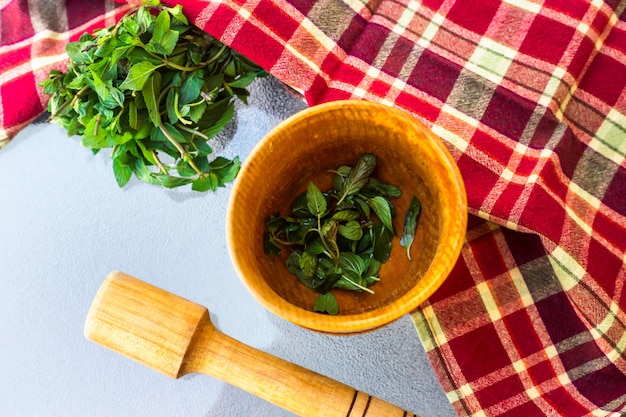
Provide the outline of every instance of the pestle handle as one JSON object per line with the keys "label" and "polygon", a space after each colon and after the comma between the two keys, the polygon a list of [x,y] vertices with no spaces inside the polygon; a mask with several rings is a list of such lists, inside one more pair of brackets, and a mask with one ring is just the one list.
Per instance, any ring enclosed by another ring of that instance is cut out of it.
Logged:
{"label": "pestle handle", "polygon": [[222,333],[213,326],[206,308],[120,272],[112,272],[104,281],[93,302],[85,323],[85,335],[89,339],[173,378],[177,378],[188,373],[197,372],[212,376],[303,417],[323,416],[328,417],[410,417],[415,415],[385,401],[356,390],[349,386],[246,345]]}
{"label": "pestle handle", "polygon": [[238,387],[252,394],[301,416],[348,417],[392,417],[415,416],[391,404],[354,389],[349,386],[315,372],[250,347],[216,330],[211,324],[202,327],[198,338],[190,348],[190,359],[185,370],[189,372],[200,372],[214,377]]}

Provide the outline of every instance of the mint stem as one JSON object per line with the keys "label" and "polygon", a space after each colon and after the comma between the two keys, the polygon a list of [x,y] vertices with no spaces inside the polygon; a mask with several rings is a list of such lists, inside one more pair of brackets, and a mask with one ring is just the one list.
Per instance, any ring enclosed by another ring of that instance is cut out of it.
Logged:
{"label": "mint stem", "polygon": [[162,122],[159,124],[159,128],[171,144],[177,149],[181,156],[183,160],[185,160],[199,176],[203,176],[204,172],[198,168],[198,167],[192,159],[188,152],[184,148],[176,139],[171,136],[165,127]]}

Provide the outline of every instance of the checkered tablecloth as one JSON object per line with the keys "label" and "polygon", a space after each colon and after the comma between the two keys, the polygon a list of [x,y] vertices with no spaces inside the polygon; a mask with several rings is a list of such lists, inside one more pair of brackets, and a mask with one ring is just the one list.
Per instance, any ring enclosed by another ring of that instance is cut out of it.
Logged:
{"label": "checkered tablecloth", "polygon": [[[348,98],[360,98],[400,107],[417,116],[445,141],[455,158],[466,183],[470,213],[467,240],[455,269],[443,286],[412,316],[420,338],[450,402],[460,416],[621,416],[626,414],[626,12],[626,1],[608,0],[288,0],[212,1],[182,0],[186,14],[197,25],[255,61],[284,82],[302,90],[310,104]],[[113,22],[128,6],[108,2],[67,0],[65,8],[54,2],[58,19],[51,20],[31,0],[2,1],[0,61],[0,138],[7,140],[43,110],[47,99],[37,86],[51,68],[64,66],[63,44],[87,30]]]}

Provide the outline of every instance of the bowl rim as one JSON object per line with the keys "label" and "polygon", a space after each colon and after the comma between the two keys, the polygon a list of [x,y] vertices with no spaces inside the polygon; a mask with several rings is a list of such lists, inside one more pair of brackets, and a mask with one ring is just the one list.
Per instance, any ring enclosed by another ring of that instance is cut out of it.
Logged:
{"label": "bowl rim", "polygon": [[[419,120],[405,110],[379,103],[364,100],[346,99],[311,106],[292,115],[275,126],[256,144],[243,162],[239,173],[233,184],[227,208],[226,223],[226,237],[229,255],[239,278],[250,294],[265,308],[279,317],[305,328],[320,332],[334,334],[349,334],[372,330],[386,325],[413,311],[435,292],[447,278],[456,263],[464,243],[468,217],[467,199],[464,182],[459,169],[452,155],[442,140]],[[241,260],[234,243],[234,213],[239,194],[238,190],[246,179],[247,168],[266,145],[287,125],[301,122],[320,113],[343,109],[347,106],[387,112],[398,118],[409,118],[411,122],[425,127],[425,136],[452,174],[451,185],[456,186],[456,192],[452,193],[454,206],[451,212],[456,215],[450,219],[450,227],[444,230],[445,235],[441,238],[431,265],[415,286],[392,303],[370,311],[354,314],[326,315],[298,307],[286,301],[261,280],[266,291],[260,291],[254,287],[241,266]],[[443,264],[434,262],[443,256],[442,252],[453,261]],[[443,248],[442,242],[447,242]]]}

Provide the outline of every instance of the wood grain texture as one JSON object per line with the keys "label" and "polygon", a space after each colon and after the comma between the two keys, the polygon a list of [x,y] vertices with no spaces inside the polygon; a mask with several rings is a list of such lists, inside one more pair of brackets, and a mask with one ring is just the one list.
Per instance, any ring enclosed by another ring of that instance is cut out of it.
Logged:
{"label": "wood grain texture", "polygon": [[[366,331],[385,325],[416,308],[438,288],[448,275],[457,260],[465,236],[467,220],[467,205],[463,181],[454,160],[441,141],[424,125],[404,111],[371,102],[350,100],[329,103],[309,108],[291,117],[269,132],[246,159],[234,186],[227,213],[227,239],[232,260],[242,281],[255,298],[269,310],[283,318],[306,328],[329,333],[352,333]],[[311,311],[317,294],[300,283],[285,267],[284,258],[264,253],[262,241],[266,222],[272,214],[286,215],[293,199],[305,190],[311,180],[322,190],[330,189],[333,174],[328,172],[342,165],[354,165],[360,156],[367,152],[375,153],[378,162],[373,177],[400,186],[404,196],[393,201],[397,214],[394,219],[395,231],[402,232],[405,213],[414,194],[421,200],[422,207],[417,234],[412,247],[412,262],[407,258],[405,250],[395,238],[390,258],[380,271],[381,281],[371,287],[375,294],[338,290],[334,292],[339,302],[340,312],[337,316],[322,315]]]}
{"label": "wood grain texture", "polygon": [[87,338],[173,378],[178,378],[188,373],[196,372],[212,376],[233,385],[298,415],[308,417],[398,417],[414,415],[384,401],[360,392],[349,386],[241,343],[216,329],[210,321],[208,310],[202,306],[158,288],[121,272],[112,272],[105,280],[95,298],[86,319],[84,332]]}

